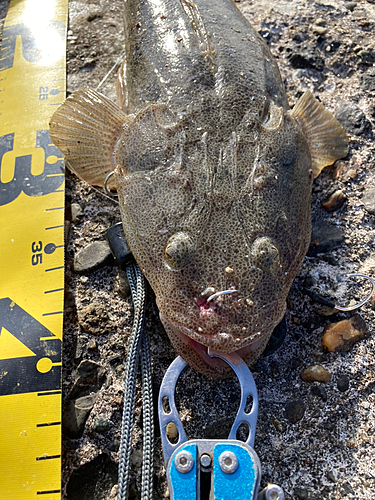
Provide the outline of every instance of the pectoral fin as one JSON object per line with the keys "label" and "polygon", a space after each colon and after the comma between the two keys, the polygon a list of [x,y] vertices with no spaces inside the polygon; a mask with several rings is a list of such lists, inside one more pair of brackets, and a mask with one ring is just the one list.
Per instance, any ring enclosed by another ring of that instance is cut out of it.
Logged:
{"label": "pectoral fin", "polygon": [[303,131],[310,147],[314,177],[318,176],[324,167],[332,164],[338,159],[345,157],[348,152],[348,139],[345,130],[335,117],[318,101],[314,97],[308,89],[300,98],[297,102],[291,113]]}
{"label": "pectoral fin", "polygon": [[59,148],[66,158],[68,167],[78,176],[91,184],[103,186],[106,176],[115,169],[115,151],[118,140],[130,123],[130,119],[114,103],[98,92],[88,89],[73,92],[57,110],[52,117],[50,123],[50,134],[52,142]]}

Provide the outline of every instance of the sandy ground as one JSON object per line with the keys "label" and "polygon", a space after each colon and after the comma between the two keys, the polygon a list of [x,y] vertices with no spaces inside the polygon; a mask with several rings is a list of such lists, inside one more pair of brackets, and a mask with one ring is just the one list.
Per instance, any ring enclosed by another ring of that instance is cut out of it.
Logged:
{"label": "sandy ground", "polygon": [[[259,421],[254,445],[263,467],[262,487],[272,481],[284,488],[286,499],[373,499],[375,489],[375,374],[374,303],[369,303],[359,311],[371,334],[346,353],[325,353],[320,344],[325,325],[350,317],[354,314],[324,315],[321,306],[313,303],[303,292],[305,286],[340,299],[358,300],[367,289],[362,284],[347,291],[342,284],[343,277],[353,271],[374,275],[375,259],[373,255],[374,229],[375,177],[375,150],[373,133],[375,117],[374,63],[375,59],[375,5],[373,0],[359,2],[291,0],[273,2],[241,0],[237,5],[268,43],[279,64],[291,107],[304,90],[309,89],[330,109],[345,119],[350,139],[350,154],[334,167],[325,170],[313,184],[314,241],[319,241],[326,223],[340,235],[323,253],[316,254],[313,247],[305,261],[291,290],[288,301],[286,341],[271,357],[260,359],[252,369],[259,392]],[[122,408],[124,361],[132,322],[132,304],[123,279],[113,265],[82,275],[73,272],[74,255],[91,242],[105,239],[106,230],[121,219],[116,205],[67,172],[67,218],[70,228],[66,254],[66,292],[63,381],[66,416],[74,398],[91,393],[93,406],[81,437],[64,439],[63,487],[65,500],[108,499],[114,483]],[[123,53],[122,1],[74,0],[70,2],[67,64],[69,92],[84,87],[95,88]],[[232,379],[220,382],[210,380],[188,369],[179,381],[177,396],[182,420],[189,438],[225,437],[235,416],[239,399],[239,385]],[[155,398],[163,375],[175,355],[160,323],[153,294],[149,289],[146,318],[151,341]],[[131,498],[139,498],[141,437],[140,414],[141,396],[138,390],[134,442]],[[76,389],[81,374],[76,370],[83,360],[90,360],[105,367],[89,388]],[[155,476],[155,500],[167,497],[159,434],[156,429]],[[303,369],[314,363],[321,363],[333,376],[327,384],[303,382],[299,376]],[[329,213],[321,205],[336,190],[341,190],[347,199],[342,207]],[[115,75],[114,71],[100,89],[104,94],[115,100]],[[344,375],[349,379],[349,388],[342,393],[338,387]],[[284,411],[291,402],[292,413],[302,416],[298,422]],[[94,460],[100,454],[106,454],[104,461]],[[7,2],[0,2],[2,15]],[[350,111],[349,103],[358,107]]]}

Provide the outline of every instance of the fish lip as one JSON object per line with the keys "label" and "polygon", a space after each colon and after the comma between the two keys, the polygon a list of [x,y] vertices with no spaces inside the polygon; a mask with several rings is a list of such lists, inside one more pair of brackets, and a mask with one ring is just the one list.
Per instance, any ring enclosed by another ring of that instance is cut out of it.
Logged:
{"label": "fish lip", "polygon": [[219,346],[217,345],[219,336],[224,334],[211,335],[197,332],[182,325],[181,323],[174,321],[167,317],[159,311],[160,317],[162,321],[170,325],[175,333],[178,335],[184,336],[205,347],[215,349],[215,350],[228,353],[241,351],[247,347],[251,348],[252,344],[274,329],[285,314],[285,307],[279,320],[266,325],[266,326],[252,335],[241,339],[239,338],[235,340],[230,338],[226,339],[225,345]]}

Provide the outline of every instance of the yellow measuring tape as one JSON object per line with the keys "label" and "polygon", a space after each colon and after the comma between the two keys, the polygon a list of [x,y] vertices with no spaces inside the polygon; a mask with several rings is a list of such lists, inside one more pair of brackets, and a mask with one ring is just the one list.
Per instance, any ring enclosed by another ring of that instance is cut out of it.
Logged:
{"label": "yellow measuring tape", "polygon": [[12,0],[5,21],[0,59],[0,340],[0,500],[23,500],[32,499],[55,500],[61,498],[61,372],[64,272],[64,163],[61,153],[51,142],[48,130],[49,120],[56,108],[65,99],[65,58],[68,0]]}

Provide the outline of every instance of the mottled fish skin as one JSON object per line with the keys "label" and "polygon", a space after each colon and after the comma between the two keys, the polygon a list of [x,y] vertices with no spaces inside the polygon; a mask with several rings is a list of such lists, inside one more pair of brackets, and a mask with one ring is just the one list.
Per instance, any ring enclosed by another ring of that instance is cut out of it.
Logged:
{"label": "mottled fish skin", "polygon": [[[116,181],[124,230],[131,249],[156,295],[161,319],[175,349],[195,369],[210,376],[224,377],[230,374],[227,364],[207,356],[207,346],[226,352],[237,351],[251,364],[259,357],[275,327],[284,315],[288,291],[307,251],[311,230],[310,220],[312,175],[310,150],[303,132],[290,112],[278,68],[267,46],[232,2],[224,0],[126,0],[125,5],[126,37],[126,59],[119,75],[119,101],[126,114],[135,118],[120,140],[116,152]],[[229,290],[237,292],[216,296],[207,301],[214,293]]]}

